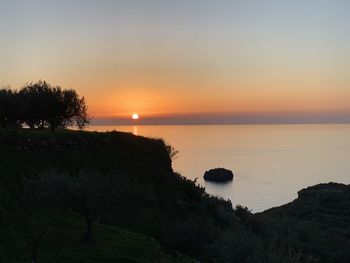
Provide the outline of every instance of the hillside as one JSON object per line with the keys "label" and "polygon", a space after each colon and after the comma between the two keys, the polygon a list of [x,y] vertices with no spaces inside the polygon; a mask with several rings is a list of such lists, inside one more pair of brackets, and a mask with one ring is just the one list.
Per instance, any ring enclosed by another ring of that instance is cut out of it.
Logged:
{"label": "hillside", "polygon": [[160,173],[172,173],[171,160],[167,151],[168,149],[162,140],[150,139],[126,133],[118,132],[101,133],[93,132],[85,132],[66,130],[62,130],[57,132],[29,130],[0,130],[0,145],[2,150],[0,153],[0,173],[5,176],[10,175],[14,176],[18,178],[50,169],[53,169],[66,172],[75,172],[82,169],[107,170],[118,169],[132,170],[136,172],[142,172],[142,175],[146,176],[155,181],[164,177],[154,178]]}
{"label": "hillside", "polygon": [[[81,170],[97,170],[101,172],[117,169],[127,170],[144,182],[149,181],[160,182],[162,178],[166,181],[166,177],[161,177],[162,173],[167,173],[171,175],[171,162],[165,145],[159,140],[153,140],[134,136],[130,134],[114,132],[108,133],[95,133],[63,130],[58,132],[22,130],[0,130],[0,170],[1,190],[10,193],[20,192],[24,178],[36,177],[38,174],[50,171],[73,174]],[[99,223],[96,228],[96,245],[88,248],[79,243],[79,236],[84,230],[84,222],[75,214],[56,213],[53,206],[53,215],[48,216],[50,223],[46,234],[41,242],[39,252],[39,259],[44,262],[178,262],[181,256],[176,257],[164,252],[160,245],[154,239]],[[20,239],[21,231],[6,223],[3,213],[0,217],[0,251],[4,262],[27,262],[30,255],[30,250],[24,241]],[[181,262],[185,259],[182,257]]]}
{"label": "hillside", "polygon": [[[69,263],[82,262],[155,262],[192,262],[190,259],[179,254],[174,255],[163,250],[157,241],[148,237],[103,224],[97,224],[95,228],[96,235],[98,242],[92,246],[88,246],[79,242],[80,236],[84,229],[84,222],[73,216],[67,216],[60,214],[51,215],[51,224],[39,247],[38,260],[40,262],[61,263],[65,262]],[[22,239],[21,235],[15,227],[0,225],[0,262],[4,263],[15,262],[29,262],[31,255],[31,251],[26,242]]]}
{"label": "hillside", "polygon": [[298,199],[288,204],[254,215],[245,207],[232,208],[231,202],[208,195],[204,188],[174,172],[171,165],[174,150],[159,139],[152,139],[121,132],[88,132],[61,130],[55,132],[15,129],[11,130],[0,130],[0,256],[0,262],[28,262],[34,254],[40,262],[192,262],[196,260],[203,262],[291,263],[350,262],[350,201],[349,186],[333,183],[317,185],[300,191]]}
{"label": "hillside", "polygon": [[[99,222],[101,231],[113,226],[127,230],[121,237],[94,233],[97,248],[85,247],[89,252],[86,256],[102,255],[99,250],[114,248],[116,242],[125,244],[124,255],[132,259],[134,255],[131,248],[136,245],[140,251],[150,250],[150,254],[137,252],[138,257],[146,261],[157,255],[166,255],[156,241],[160,242],[162,247],[174,255],[187,254],[194,256],[199,255],[206,244],[214,238],[218,231],[216,224],[228,225],[231,219],[225,214],[232,212],[231,204],[204,194],[204,190],[172,171],[171,160],[172,148],[159,139],[151,139],[126,133],[116,132],[103,133],[62,130],[56,132],[13,129],[15,130],[0,130],[0,168],[1,194],[13,202],[7,207],[15,206],[20,213],[27,210],[31,212],[22,216],[25,218],[40,218],[39,222],[32,222],[36,228],[41,219],[56,222],[56,216],[47,218],[46,212],[54,213],[60,219],[67,221],[72,216],[79,219],[81,224],[80,236],[84,231],[84,213],[73,200],[74,195],[64,196],[56,203],[56,192],[48,193],[57,183],[37,186],[47,181],[40,179],[52,174],[62,178],[79,178],[79,174],[96,174],[97,181],[103,175],[122,178],[127,177],[128,190],[115,189],[114,192],[123,192],[107,210],[93,220]],[[61,237],[65,236],[65,240],[76,240],[71,243],[77,246],[77,255],[83,254],[84,248],[79,242],[79,238],[70,238],[74,234],[69,230],[72,226],[67,223],[65,228],[57,228],[50,223],[49,231],[40,242],[44,251],[39,251],[39,255],[47,253],[45,244],[56,234],[63,235],[52,241],[53,246],[60,244]],[[87,190],[80,188],[86,196],[86,202],[98,203],[106,198],[100,185],[89,184]],[[5,251],[13,251],[7,246],[21,247],[26,250],[16,238],[14,234],[20,230],[16,229],[0,242]],[[3,215],[0,219],[2,231],[7,234],[8,223]],[[114,252],[99,258],[99,262],[103,262],[115,254]],[[8,222],[23,215],[10,214]],[[101,240],[111,239],[109,244],[99,245]],[[70,248],[68,254],[75,258]],[[141,233],[141,235],[132,234],[128,231]],[[136,240],[134,243],[129,244],[127,240]],[[25,190],[31,186],[29,194]],[[11,237],[16,239],[10,243]]]}
{"label": "hillside", "polygon": [[274,231],[280,242],[292,244],[296,248],[307,251],[317,257],[322,262],[350,262],[350,185],[346,185],[337,183],[329,183],[325,184],[321,184],[306,188],[298,192],[298,198],[292,202],[283,206],[270,209],[256,216],[268,225],[270,229]]}

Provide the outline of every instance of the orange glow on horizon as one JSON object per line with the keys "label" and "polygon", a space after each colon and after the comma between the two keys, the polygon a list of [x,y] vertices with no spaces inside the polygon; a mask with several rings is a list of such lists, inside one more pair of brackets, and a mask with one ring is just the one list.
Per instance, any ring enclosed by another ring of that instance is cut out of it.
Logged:
{"label": "orange glow on horizon", "polygon": [[129,87],[116,91],[111,90],[110,94],[86,94],[86,99],[89,106],[90,114],[97,118],[105,117],[130,118],[130,112],[141,112],[145,118],[172,115],[211,113],[232,113],[249,112],[253,113],[276,112],[303,112],[318,111],[322,112],[326,111],[349,110],[348,99],[350,96],[350,91],[332,92],[328,88],[320,89],[301,89],[270,87],[252,91],[248,88],[236,88],[231,91],[227,88],[223,87],[216,87],[217,92],[213,92],[210,88],[203,89],[199,94],[196,87],[192,88],[188,87],[185,92],[182,88],[168,90],[168,94],[159,91],[157,87],[151,88],[147,87],[141,88],[133,88]]}
{"label": "orange glow on horizon", "polygon": [[[247,4],[242,1],[227,1],[223,4],[218,4],[214,1],[199,5],[192,1],[183,1],[175,6],[154,1],[146,5],[140,0],[129,4],[124,1],[107,1],[102,4],[98,0],[88,5],[69,5],[63,2],[52,8],[50,1],[31,3],[33,14],[27,16],[24,9],[11,1],[3,7],[8,9],[8,14],[16,23],[3,29],[8,40],[0,45],[1,71],[0,87],[21,88],[23,84],[41,79],[65,89],[72,88],[85,97],[89,114],[95,118],[117,118],[132,121],[131,115],[135,112],[142,113],[140,123],[160,116],[199,115],[254,113],[260,115],[276,112],[297,112],[306,116],[309,112],[331,113],[337,111],[350,112],[350,79],[348,71],[350,60],[350,36],[344,33],[350,24],[347,12],[348,4],[330,0],[314,9],[310,1],[296,1],[275,5],[263,4],[258,1]],[[1,16],[4,25],[9,19],[5,16]],[[298,18],[292,10],[300,10]],[[42,10],[47,11],[45,16],[41,16]]]}

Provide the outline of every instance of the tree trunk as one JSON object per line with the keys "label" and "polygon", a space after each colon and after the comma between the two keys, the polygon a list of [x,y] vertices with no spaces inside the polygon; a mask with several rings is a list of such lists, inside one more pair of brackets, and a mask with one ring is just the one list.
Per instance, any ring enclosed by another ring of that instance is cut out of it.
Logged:
{"label": "tree trunk", "polygon": [[39,129],[42,130],[44,129],[45,123],[46,122],[42,121],[41,120]]}
{"label": "tree trunk", "polygon": [[32,263],[37,263],[38,254],[39,244],[46,232],[46,228],[42,228],[42,229],[39,234],[35,239],[36,240],[27,241],[31,249],[32,253]]}
{"label": "tree trunk", "polygon": [[81,242],[88,244],[93,244],[95,243],[95,239],[92,232],[93,220],[89,219],[87,219],[86,222],[87,223],[86,228],[86,232],[82,235],[81,240]]}
{"label": "tree trunk", "polygon": [[37,253],[38,249],[37,245],[34,245],[32,248],[32,263],[36,263],[37,261]]}

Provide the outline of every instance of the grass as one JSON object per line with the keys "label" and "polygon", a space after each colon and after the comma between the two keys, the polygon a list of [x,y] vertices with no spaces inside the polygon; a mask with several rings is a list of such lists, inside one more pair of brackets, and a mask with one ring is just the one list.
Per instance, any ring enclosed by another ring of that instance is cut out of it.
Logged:
{"label": "grass", "polygon": [[[179,254],[173,255],[164,251],[158,243],[153,239],[145,236],[120,229],[112,226],[100,224],[96,224],[94,228],[96,243],[92,245],[87,245],[80,242],[80,237],[85,229],[85,223],[76,217],[67,215],[55,214],[52,218],[46,234],[40,244],[38,262],[67,263],[78,263],[98,262],[104,263],[115,262],[191,262],[191,260]],[[31,252],[21,236],[20,232],[16,231],[15,227],[2,224],[0,227],[0,247],[2,255],[5,259],[4,263],[9,262],[14,262],[18,263],[25,262],[30,262]]]}

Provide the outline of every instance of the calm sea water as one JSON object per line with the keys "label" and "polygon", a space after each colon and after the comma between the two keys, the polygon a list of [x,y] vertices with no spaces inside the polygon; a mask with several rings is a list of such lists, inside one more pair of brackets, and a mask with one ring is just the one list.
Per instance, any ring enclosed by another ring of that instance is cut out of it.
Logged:
{"label": "calm sea water", "polygon": [[[350,184],[350,125],[199,125],[197,126],[91,126],[90,130],[104,131],[113,130],[125,131],[144,136],[162,138],[168,143],[174,146],[179,152],[173,163],[173,168],[188,178],[193,179],[198,177],[198,181],[210,193],[231,200],[234,205],[239,204],[246,206],[254,212],[260,211],[289,202],[296,198],[298,190],[311,185],[333,181]],[[233,182],[225,184],[210,183],[203,180],[203,175],[206,170],[216,167],[222,167],[233,170],[235,175]]]}

